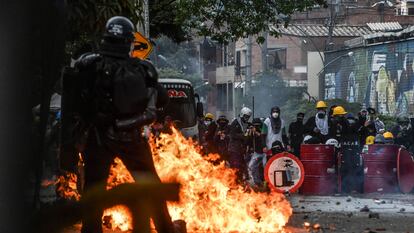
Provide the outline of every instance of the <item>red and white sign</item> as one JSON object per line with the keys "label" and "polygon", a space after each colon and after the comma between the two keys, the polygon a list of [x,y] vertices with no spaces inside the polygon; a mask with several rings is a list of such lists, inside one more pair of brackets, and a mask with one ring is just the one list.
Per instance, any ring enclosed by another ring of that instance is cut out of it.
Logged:
{"label": "red and white sign", "polygon": [[188,97],[184,91],[178,91],[174,89],[169,89],[168,92],[168,96],[171,98],[186,98]]}
{"label": "red and white sign", "polygon": [[277,192],[284,193],[288,192],[291,193],[296,192],[302,184],[304,180],[304,169],[303,165],[297,157],[287,152],[283,152],[272,156],[266,164],[264,171],[264,175],[265,179],[269,185],[272,190]]}

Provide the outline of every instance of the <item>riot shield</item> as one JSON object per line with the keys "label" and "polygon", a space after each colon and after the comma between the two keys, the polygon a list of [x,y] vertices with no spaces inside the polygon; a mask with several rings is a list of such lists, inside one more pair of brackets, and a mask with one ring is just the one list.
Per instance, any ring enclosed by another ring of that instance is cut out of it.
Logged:
{"label": "riot shield", "polygon": [[80,89],[81,91],[80,81],[81,81],[77,71],[73,68],[69,67],[66,67],[63,72],[62,78],[61,83],[62,81],[61,120],[60,147],[59,155],[60,163],[60,168],[67,171],[75,172],[78,160],[78,155],[79,151],[77,147],[77,143],[78,139],[76,133],[78,126],[79,128],[80,120],[78,113],[78,107],[80,103]]}

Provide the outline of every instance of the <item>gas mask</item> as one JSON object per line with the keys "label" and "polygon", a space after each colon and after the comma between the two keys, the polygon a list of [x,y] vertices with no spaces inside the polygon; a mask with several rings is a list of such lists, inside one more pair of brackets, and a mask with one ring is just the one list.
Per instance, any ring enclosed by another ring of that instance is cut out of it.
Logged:
{"label": "gas mask", "polygon": [[272,115],[273,118],[278,118],[279,117],[279,113],[277,112],[273,112]]}
{"label": "gas mask", "polygon": [[324,111],[320,111],[317,113],[317,117],[320,119],[324,119],[326,115],[326,112]]}

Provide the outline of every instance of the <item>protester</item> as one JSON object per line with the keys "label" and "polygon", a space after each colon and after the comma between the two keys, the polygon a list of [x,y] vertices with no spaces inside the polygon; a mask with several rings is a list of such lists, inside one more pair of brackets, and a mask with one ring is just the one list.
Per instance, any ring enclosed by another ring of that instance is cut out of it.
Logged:
{"label": "protester", "polygon": [[304,128],[303,121],[305,114],[303,113],[298,113],[297,116],[296,121],[291,123],[289,126],[289,131],[288,129],[290,144],[292,148],[292,153],[298,157],[300,157],[300,146],[303,141],[304,137]]}
{"label": "protester", "polygon": [[254,185],[258,185],[262,184],[264,180],[263,171],[266,161],[266,154],[265,156],[266,146],[265,139],[261,133],[262,125],[260,118],[254,118],[251,126],[248,130],[247,135],[247,144],[249,149],[248,153],[252,154],[250,161],[248,165],[249,170],[248,171]]}
{"label": "protester", "polygon": [[391,129],[391,133],[393,134],[395,138],[394,137],[395,144],[399,145],[404,147],[411,152],[414,152],[414,134],[412,126],[408,117],[404,115],[397,117],[397,125],[396,125]]}
{"label": "protester", "polygon": [[236,119],[234,119],[230,126],[230,139],[228,148],[229,156],[229,163],[231,168],[237,169],[237,178],[239,183],[243,183],[246,178],[248,177],[246,165],[245,161],[246,151],[247,146],[245,140],[245,134],[248,128],[249,124],[249,120],[253,112],[247,107],[242,107],[240,114]]}
{"label": "protester", "polygon": [[206,129],[204,133],[204,152],[205,154],[212,153],[216,153],[217,151],[214,139],[215,139],[216,132],[217,128],[217,125],[214,120],[214,115],[210,113],[207,113],[205,116],[204,120],[205,128]]}
{"label": "protester", "polygon": [[285,124],[284,120],[281,118],[280,113],[280,108],[276,106],[271,108],[270,115],[264,122],[263,127],[262,133],[265,135],[266,139],[266,146],[268,150],[271,149],[272,145],[275,141],[277,141],[281,142],[284,148],[290,149],[290,144],[289,146],[288,138],[286,133]]}
{"label": "protester", "polygon": [[324,143],[329,137],[329,116],[327,112],[327,106],[325,102],[323,101],[318,101],[315,108],[316,108],[317,112],[315,116],[310,117],[307,121],[305,125],[305,135],[309,135],[313,138],[314,138],[313,142]]}
{"label": "protester", "polygon": [[384,143],[386,144],[393,145],[394,143],[394,137],[392,133],[388,131],[383,134],[384,139]]}
{"label": "protester", "polygon": [[230,138],[229,137],[229,131],[230,131],[228,123],[229,123],[228,118],[227,120],[226,116],[222,115],[221,117],[220,115],[216,122],[218,126],[216,132],[214,140],[215,142],[215,146],[217,149],[217,153],[221,156],[221,160],[229,161],[228,160],[228,146]]}
{"label": "protester", "polygon": [[360,156],[361,149],[359,145],[358,131],[358,127],[357,120],[350,114],[348,114],[342,106],[338,106],[333,109],[332,117],[332,121],[330,131],[331,138],[336,139],[340,145],[340,149],[342,156],[340,171],[342,183],[341,191],[345,193],[358,192],[362,192],[363,172],[363,168],[361,162],[361,154]]}

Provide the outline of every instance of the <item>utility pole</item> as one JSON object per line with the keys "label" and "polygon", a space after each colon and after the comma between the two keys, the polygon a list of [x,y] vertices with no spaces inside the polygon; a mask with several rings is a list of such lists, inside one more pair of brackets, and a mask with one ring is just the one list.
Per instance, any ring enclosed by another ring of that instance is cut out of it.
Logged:
{"label": "utility pole", "polygon": [[149,9],[148,0],[143,0],[144,8],[144,17],[145,27],[144,25],[145,33],[145,37],[148,38],[149,38]]}
{"label": "utility pole", "polygon": [[[141,11],[144,21],[145,22],[139,21],[136,26],[138,31],[142,34],[147,38],[149,38],[149,9],[148,0],[143,0],[141,6],[143,10]],[[137,11],[137,14],[141,13]]]}
{"label": "utility pole", "polygon": [[261,49],[262,63],[262,72],[265,73],[268,71],[268,51],[267,44],[268,32],[266,31],[264,31],[262,35],[264,38],[265,39],[263,44],[262,45]]}
{"label": "utility pole", "polygon": [[330,8],[330,12],[329,25],[328,24],[329,29],[328,34],[328,38],[327,42],[325,46],[325,50],[331,50],[332,40],[333,33],[335,25],[336,14],[339,9],[337,9],[337,5],[339,8],[338,1],[336,0],[331,0]]}
{"label": "utility pole", "polygon": [[245,60],[246,66],[245,85],[245,95],[247,96],[249,93],[251,88],[252,74],[252,37],[250,36],[249,35],[247,39],[246,37],[246,55]]}

